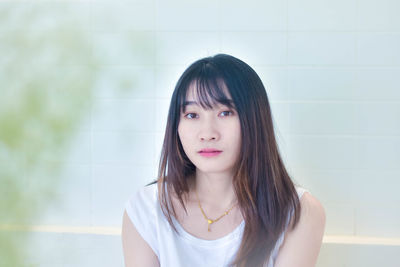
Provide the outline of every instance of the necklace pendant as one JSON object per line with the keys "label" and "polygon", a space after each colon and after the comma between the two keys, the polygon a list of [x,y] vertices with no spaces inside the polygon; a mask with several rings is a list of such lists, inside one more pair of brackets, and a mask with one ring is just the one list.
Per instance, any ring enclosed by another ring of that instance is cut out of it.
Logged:
{"label": "necklace pendant", "polygon": [[208,232],[211,232],[210,227],[210,225],[215,221],[213,221],[209,219],[207,220],[208,222]]}

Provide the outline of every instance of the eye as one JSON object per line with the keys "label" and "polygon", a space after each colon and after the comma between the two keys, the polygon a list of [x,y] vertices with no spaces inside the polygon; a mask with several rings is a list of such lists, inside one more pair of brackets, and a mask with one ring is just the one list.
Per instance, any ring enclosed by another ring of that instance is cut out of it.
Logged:
{"label": "eye", "polygon": [[221,113],[221,114],[228,113],[230,113],[230,115],[223,115],[223,117],[228,116],[229,116],[233,115],[233,112],[231,111],[224,111],[222,112]]}
{"label": "eye", "polygon": [[190,119],[194,118],[193,117],[194,115],[195,117],[196,113],[189,113],[183,116]]}

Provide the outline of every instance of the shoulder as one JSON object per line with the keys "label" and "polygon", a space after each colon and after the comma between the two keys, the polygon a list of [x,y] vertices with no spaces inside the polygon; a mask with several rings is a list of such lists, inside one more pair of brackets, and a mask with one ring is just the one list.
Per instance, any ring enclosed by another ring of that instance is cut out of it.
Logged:
{"label": "shoulder", "polygon": [[143,228],[147,228],[149,226],[143,221],[148,220],[154,220],[156,215],[157,201],[157,184],[152,184],[150,185],[142,186],[136,191],[131,194],[127,200],[125,204],[125,209],[127,214],[134,224],[138,224],[142,225],[143,223]]}
{"label": "shoulder", "polygon": [[156,183],[151,185],[143,186],[131,194],[125,203],[125,210],[128,216],[136,226],[142,228],[138,230],[146,230],[149,226],[145,221],[154,221],[156,217],[157,205],[157,187]]}
{"label": "shoulder", "polygon": [[143,207],[143,208],[152,206],[156,203],[157,199],[157,184],[152,184],[144,186],[141,187],[136,191],[132,193],[126,203],[126,208],[132,208],[139,207],[137,208]]}
{"label": "shoulder", "polygon": [[311,223],[323,226],[325,225],[326,217],[325,209],[320,201],[307,190],[301,187],[296,187],[300,201],[301,211],[299,225],[306,223]]}
{"label": "shoulder", "polygon": [[300,199],[300,203],[302,211],[301,214],[304,220],[310,220],[317,223],[325,223],[325,218],[326,216],[324,207],[318,199],[308,192],[306,191]]}
{"label": "shoulder", "polygon": [[301,267],[306,266],[315,266],[317,260],[323,237],[325,227],[326,217],[325,210],[320,201],[308,192],[306,190],[300,199],[300,204],[301,208],[300,219],[298,223],[294,229],[288,229],[285,234],[285,238],[277,256],[275,267],[292,266],[297,266]]}

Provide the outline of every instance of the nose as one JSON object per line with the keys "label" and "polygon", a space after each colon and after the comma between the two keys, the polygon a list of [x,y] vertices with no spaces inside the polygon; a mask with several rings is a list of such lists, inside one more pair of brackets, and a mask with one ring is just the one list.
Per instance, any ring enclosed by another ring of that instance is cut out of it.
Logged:
{"label": "nose", "polygon": [[215,123],[215,122],[211,120],[207,120],[202,123],[200,127],[201,127],[199,133],[199,137],[201,141],[218,140],[220,137],[220,133],[218,127]]}

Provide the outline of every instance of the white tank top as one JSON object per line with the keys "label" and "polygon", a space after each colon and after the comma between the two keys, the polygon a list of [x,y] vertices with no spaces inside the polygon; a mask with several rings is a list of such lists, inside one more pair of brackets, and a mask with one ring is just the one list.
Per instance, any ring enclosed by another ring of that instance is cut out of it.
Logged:
{"label": "white tank top", "polygon": [[[244,220],[233,232],[225,236],[215,240],[206,240],[196,237],[185,231],[172,215],[172,219],[180,235],[177,235],[169,224],[158,203],[158,188],[156,183],[141,188],[127,200],[125,207],[126,211],[133,224],[139,233],[152,249],[159,259],[160,267],[188,267],[206,266],[209,267],[226,267],[234,258],[240,244],[245,224]],[[282,233],[277,242],[269,260],[267,267],[273,267],[277,255],[284,238],[284,233]],[[299,199],[304,193],[309,191],[301,187],[296,187]]]}

